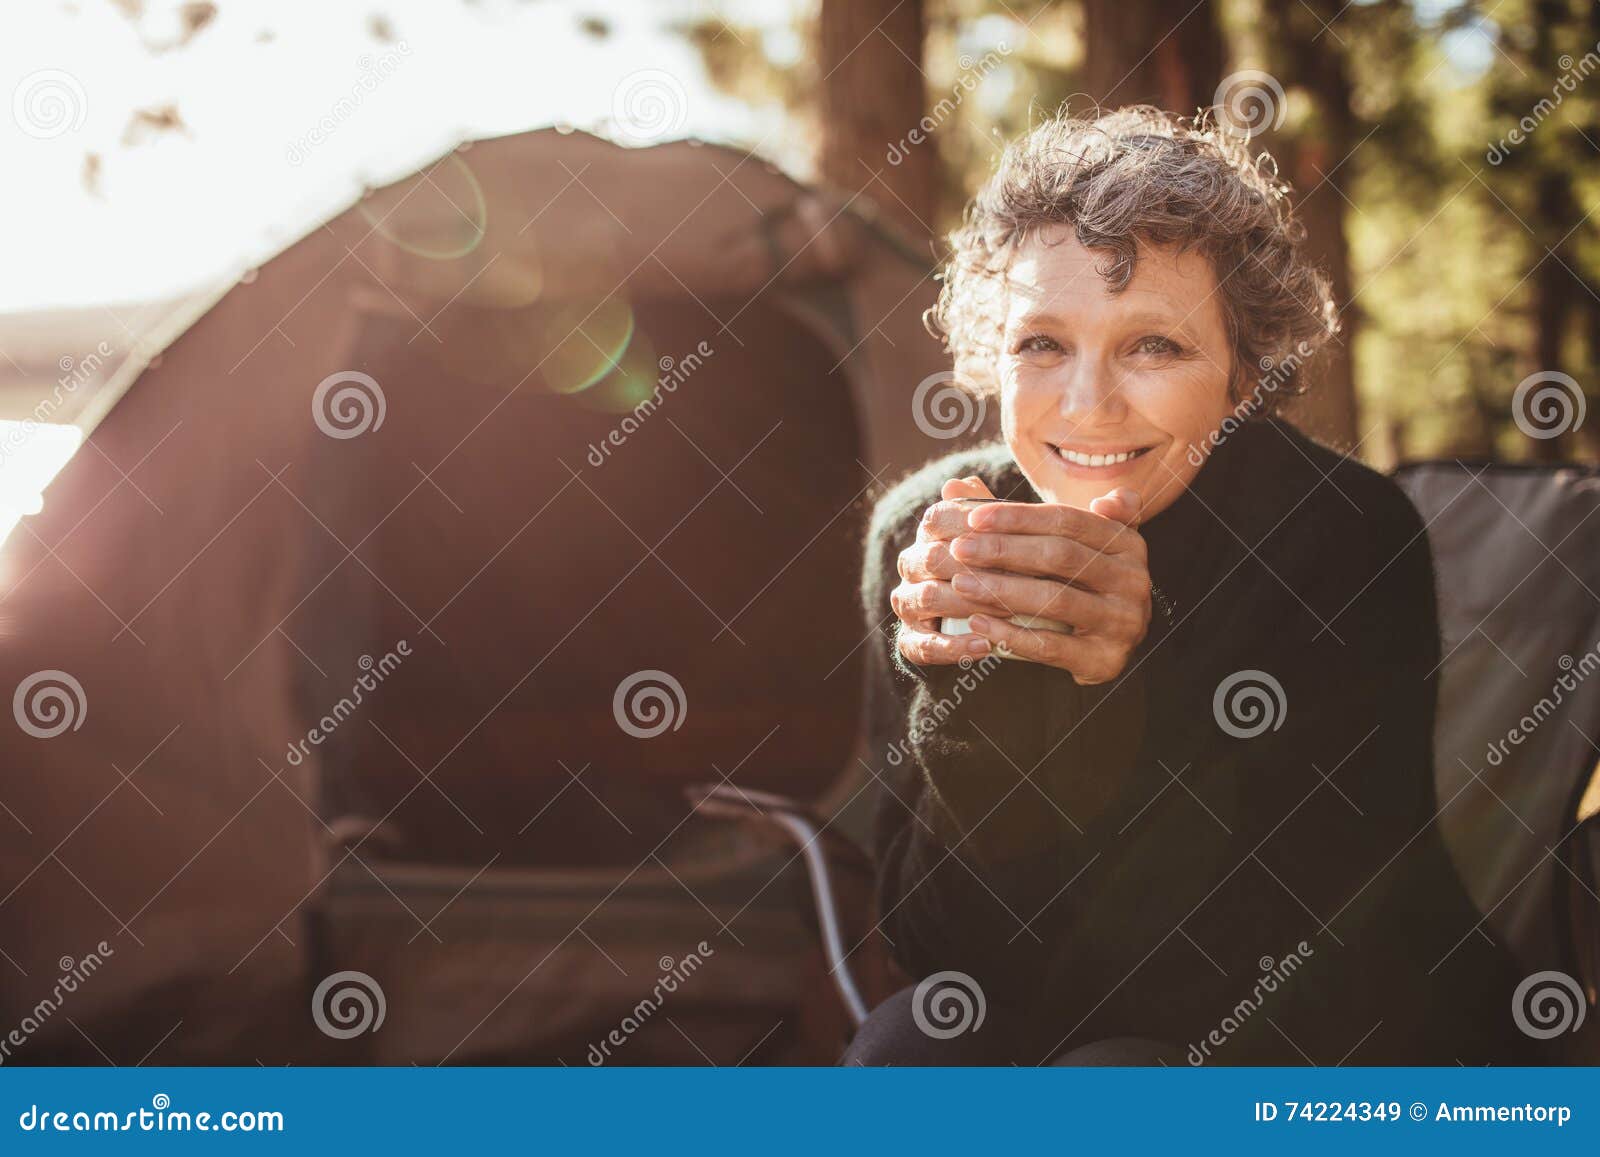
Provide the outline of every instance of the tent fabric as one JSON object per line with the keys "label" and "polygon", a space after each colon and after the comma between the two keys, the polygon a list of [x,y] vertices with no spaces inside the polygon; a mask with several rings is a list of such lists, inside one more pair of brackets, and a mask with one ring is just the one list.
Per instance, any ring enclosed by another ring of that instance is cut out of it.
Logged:
{"label": "tent fabric", "polygon": [[[554,130],[474,143],[307,232],[178,335],[118,397],[98,398],[87,442],[0,551],[6,687],[68,675],[74,722],[49,738],[7,729],[9,838],[0,848],[0,944],[18,973],[0,992],[0,1020],[15,1023],[37,1004],[56,965],[106,942],[115,954],[32,1039],[33,1056],[92,1062],[425,1059],[452,1027],[404,993],[458,994],[469,975],[507,982],[503,1001],[451,1057],[540,1060],[613,1022],[626,985],[577,985],[589,962],[682,956],[674,928],[754,925],[747,958],[732,939],[697,998],[731,1024],[735,1008],[813,1007],[827,980],[791,950],[807,936],[802,882],[790,855],[737,855],[681,802],[688,781],[726,778],[822,799],[852,764],[859,630],[853,603],[860,524],[877,488],[951,445],[911,421],[916,386],[944,363],[919,321],[935,290],[927,268],[853,207],[733,151],[685,143],[635,151]],[[307,1001],[320,973],[356,957],[397,993],[383,1037],[350,1045],[314,1030]],[[612,695],[623,675],[666,670],[687,693],[682,725],[645,741],[620,731]],[[589,457],[658,378],[699,359],[597,467]],[[458,899],[435,913],[420,898],[443,878]],[[575,873],[578,899],[550,900],[549,880]],[[531,1032],[560,1006],[560,1040]],[[499,896],[497,915],[474,924],[480,896]],[[468,927],[455,954],[437,930]],[[697,897],[720,889],[719,918]]]}

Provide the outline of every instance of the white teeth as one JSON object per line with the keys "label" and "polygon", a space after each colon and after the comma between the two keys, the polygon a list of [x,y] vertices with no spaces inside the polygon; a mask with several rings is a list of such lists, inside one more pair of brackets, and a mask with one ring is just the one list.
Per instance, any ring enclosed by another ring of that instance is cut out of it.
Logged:
{"label": "white teeth", "polygon": [[1092,467],[1097,467],[1120,464],[1136,456],[1140,451],[1125,452],[1111,455],[1096,454],[1090,455],[1058,447],[1058,451],[1065,459],[1074,464]]}

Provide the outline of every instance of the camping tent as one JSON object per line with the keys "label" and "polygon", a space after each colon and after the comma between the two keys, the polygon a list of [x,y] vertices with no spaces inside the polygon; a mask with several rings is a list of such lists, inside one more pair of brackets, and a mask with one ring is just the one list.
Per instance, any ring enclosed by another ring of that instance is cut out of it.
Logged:
{"label": "camping tent", "polygon": [[[853,591],[866,508],[887,481],[973,432],[965,414],[941,426],[942,356],[919,320],[936,291],[928,256],[844,196],[801,186],[753,156],[688,141],[637,150],[554,130],[470,143],[317,227],[176,328],[172,342],[97,398],[90,437],[0,554],[6,687],[17,687],[19,726],[4,737],[13,832],[0,851],[0,946],[17,965],[0,1024],[26,1017],[62,968],[106,946],[112,953],[30,1040],[34,1058],[168,1062],[579,1060],[694,954],[696,974],[666,1014],[633,1029],[619,1062],[829,1058],[840,1032],[791,849],[690,812],[688,784],[726,781],[831,803],[852,798],[862,633]],[[363,972],[383,994],[382,1028],[353,1036],[319,1031],[310,1004],[320,981],[342,972]]]}

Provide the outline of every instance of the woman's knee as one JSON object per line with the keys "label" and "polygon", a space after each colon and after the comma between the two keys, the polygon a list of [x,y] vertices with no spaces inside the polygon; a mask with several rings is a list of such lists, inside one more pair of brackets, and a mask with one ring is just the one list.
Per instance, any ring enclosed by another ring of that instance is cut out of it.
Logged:
{"label": "woman's knee", "polygon": [[986,1014],[981,1023],[968,1023],[957,1032],[934,1025],[918,1014],[917,986],[904,988],[873,1009],[852,1040],[840,1061],[841,1065],[886,1066],[949,1066],[1006,1064],[1015,1059],[1008,1055],[1012,1043],[1001,1019]]}
{"label": "woman's knee", "polygon": [[[841,1065],[882,1066],[941,1066],[1034,1065],[1050,1054],[1049,1044],[1028,1030],[1031,1020],[1011,1018],[991,1005],[980,1022],[973,1016],[957,1026],[943,1027],[918,1014],[918,987],[902,989],[874,1009],[860,1027],[840,1060]],[[1165,1042],[1135,1037],[1118,1037],[1088,1043],[1059,1054],[1049,1062],[1054,1067],[1092,1067],[1183,1065],[1182,1051]]]}

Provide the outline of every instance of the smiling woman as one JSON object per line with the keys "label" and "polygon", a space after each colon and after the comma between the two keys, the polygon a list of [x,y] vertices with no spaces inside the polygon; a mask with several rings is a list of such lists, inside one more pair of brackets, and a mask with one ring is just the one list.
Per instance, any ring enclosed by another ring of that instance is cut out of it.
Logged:
{"label": "smiling woman", "polygon": [[[910,974],[951,978],[987,999],[987,1020],[970,1034],[925,1031],[938,992],[925,985],[883,1004],[868,1020],[846,1058],[859,1063],[1157,1063],[1482,1063],[1520,1056],[1508,1009],[1515,976],[1455,877],[1434,822],[1431,743],[1440,652],[1431,561],[1422,521],[1393,483],[1272,416],[1338,326],[1327,281],[1305,255],[1285,189],[1241,141],[1206,125],[1135,107],[1090,122],[1057,117],[1011,147],[957,232],[935,321],[969,390],[999,395],[1004,441],[931,464],[886,495],[875,513],[866,556],[865,611],[875,629],[888,605],[897,620],[874,652],[869,720],[878,750],[909,753],[879,813],[880,898],[886,931]],[[1291,949],[1305,964],[1241,1015],[1241,997]],[[970,633],[948,633],[946,619],[967,619]]]}

